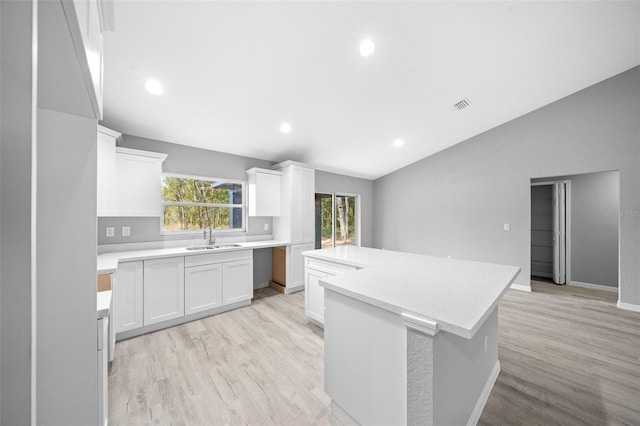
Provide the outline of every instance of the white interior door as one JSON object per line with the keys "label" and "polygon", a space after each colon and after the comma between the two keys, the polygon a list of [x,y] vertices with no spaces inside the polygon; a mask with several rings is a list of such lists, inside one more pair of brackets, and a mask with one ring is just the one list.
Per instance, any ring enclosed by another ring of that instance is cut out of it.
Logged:
{"label": "white interior door", "polygon": [[553,183],[553,260],[553,279],[556,284],[565,284],[566,280],[566,206],[565,183]]}

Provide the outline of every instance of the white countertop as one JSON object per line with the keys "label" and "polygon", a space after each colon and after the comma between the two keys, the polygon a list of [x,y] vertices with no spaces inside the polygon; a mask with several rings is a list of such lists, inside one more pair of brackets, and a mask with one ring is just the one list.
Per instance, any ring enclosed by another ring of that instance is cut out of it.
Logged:
{"label": "white countertop", "polygon": [[111,306],[112,291],[110,290],[105,291],[97,292],[97,319],[103,318],[109,315],[109,311]]}
{"label": "white countertop", "polygon": [[344,246],[303,252],[304,256],[358,267],[363,269],[327,278],[320,282],[323,287],[395,313],[408,315],[438,324],[439,329],[467,338],[472,338],[520,272],[520,267],[436,257],[353,246]]}
{"label": "white countertop", "polygon": [[[97,274],[103,274],[116,273],[118,262],[144,260],[168,257],[197,255],[249,249],[254,249],[283,246],[291,243],[278,240],[262,240],[249,242],[229,243],[230,244],[239,244],[239,247],[233,247],[210,250],[200,250],[190,251],[183,247],[136,250],[118,252],[104,253],[97,256]],[[205,245],[204,243],[193,245]],[[223,245],[228,243],[219,243]]]}

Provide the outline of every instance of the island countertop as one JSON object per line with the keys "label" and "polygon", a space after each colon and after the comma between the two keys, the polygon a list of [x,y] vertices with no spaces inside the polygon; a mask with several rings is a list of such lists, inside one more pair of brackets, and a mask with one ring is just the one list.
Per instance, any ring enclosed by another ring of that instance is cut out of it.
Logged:
{"label": "island countertop", "polygon": [[429,323],[436,323],[439,329],[468,339],[472,338],[520,272],[520,267],[429,256],[353,246],[343,246],[334,248],[302,252],[306,257],[358,267],[363,269],[325,278],[320,284],[325,288],[400,315]]}

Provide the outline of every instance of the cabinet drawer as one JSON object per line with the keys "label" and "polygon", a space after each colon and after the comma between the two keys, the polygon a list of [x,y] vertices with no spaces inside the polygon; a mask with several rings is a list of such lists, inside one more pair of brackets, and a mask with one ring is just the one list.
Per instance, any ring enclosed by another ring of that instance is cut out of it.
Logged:
{"label": "cabinet drawer", "polygon": [[226,262],[239,260],[252,259],[253,255],[253,249],[249,249],[247,250],[240,250],[220,252],[185,256],[185,267],[189,267],[205,265],[209,264]]}
{"label": "cabinet drawer", "polygon": [[343,273],[357,270],[358,268],[354,266],[347,265],[331,262],[323,261],[312,258],[305,258],[305,267],[317,270],[327,272],[333,274],[339,274]]}

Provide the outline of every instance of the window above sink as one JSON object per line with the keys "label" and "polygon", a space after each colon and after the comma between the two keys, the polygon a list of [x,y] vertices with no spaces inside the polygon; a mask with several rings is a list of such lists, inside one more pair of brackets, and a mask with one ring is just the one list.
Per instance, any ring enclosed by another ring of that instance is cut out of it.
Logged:
{"label": "window above sink", "polygon": [[195,233],[202,232],[210,228],[215,232],[240,232],[245,231],[245,205],[244,201],[245,185],[244,181],[196,176],[165,173],[162,176],[162,201],[163,207],[162,234]]}

